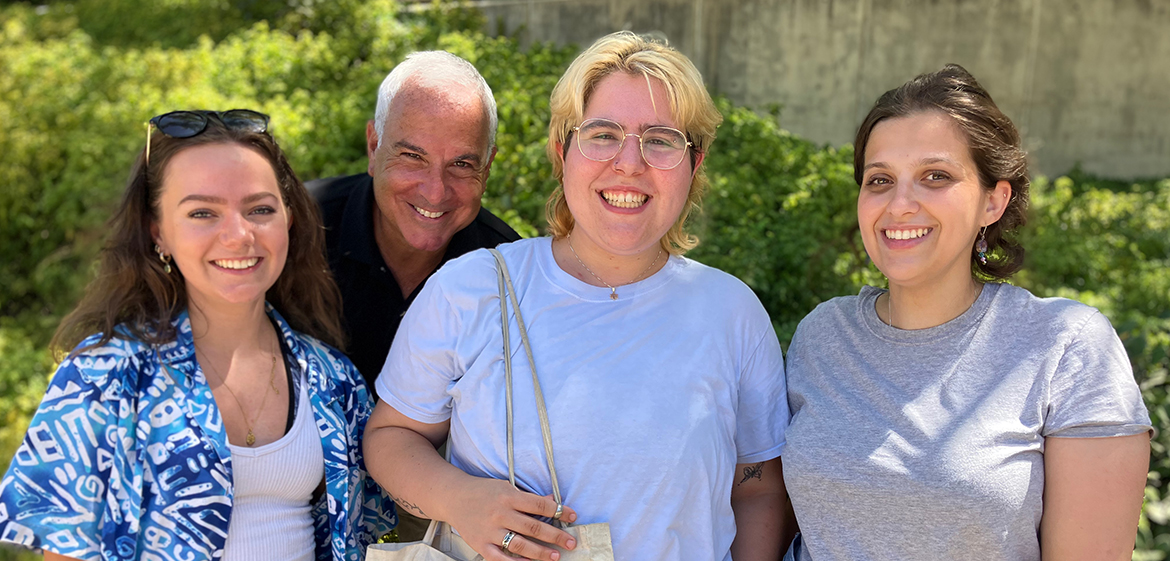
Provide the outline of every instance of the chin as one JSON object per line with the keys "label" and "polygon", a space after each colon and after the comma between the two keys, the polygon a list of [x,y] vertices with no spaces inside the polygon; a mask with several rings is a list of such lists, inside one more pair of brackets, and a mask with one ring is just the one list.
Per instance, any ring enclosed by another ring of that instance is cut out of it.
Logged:
{"label": "chin", "polygon": [[417,251],[426,252],[436,252],[444,249],[453,237],[453,234],[438,238],[429,237],[425,238],[408,238],[408,244]]}

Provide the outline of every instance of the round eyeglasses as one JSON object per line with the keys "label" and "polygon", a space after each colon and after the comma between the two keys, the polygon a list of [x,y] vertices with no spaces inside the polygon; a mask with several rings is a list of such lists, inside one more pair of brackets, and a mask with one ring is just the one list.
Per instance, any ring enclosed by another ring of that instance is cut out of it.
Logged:
{"label": "round eyeglasses", "polygon": [[571,128],[577,132],[577,145],[583,157],[595,161],[610,161],[620,153],[628,136],[638,137],[641,154],[645,162],[651,167],[662,170],[669,170],[678,166],[686,156],[688,147],[694,146],[687,139],[683,132],[673,128],[662,126],[650,127],[640,134],[626,133],[620,124],[607,119],[595,118],[584,121],[581,125]]}

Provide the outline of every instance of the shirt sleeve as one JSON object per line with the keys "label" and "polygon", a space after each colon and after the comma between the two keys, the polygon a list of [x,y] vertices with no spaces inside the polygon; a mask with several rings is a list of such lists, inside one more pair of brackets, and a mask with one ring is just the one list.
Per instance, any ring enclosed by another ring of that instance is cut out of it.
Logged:
{"label": "shirt sleeve", "polygon": [[[41,549],[84,560],[99,559],[103,554],[103,535],[131,535],[130,528],[116,528],[130,523],[131,513],[123,512],[118,499],[129,491],[123,482],[129,474],[125,473],[125,455],[115,449],[124,438],[133,439],[133,422],[119,427],[119,412],[133,411],[133,404],[119,395],[121,385],[110,373],[133,360],[132,356],[99,356],[94,350],[68,359],[59,366],[0,485],[0,541]],[[135,508],[132,497],[126,497],[125,508]],[[106,516],[111,508],[114,517]]]}
{"label": "shirt sleeve", "polygon": [[1048,409],[1045,416],[1043,436],[1079,438],[1125,436],[1151,431],[1151,423],[1124,347],[1108,320],[1096,310],[1068,345],[1051,380]]}
{"label": "shirt sleeve", "polygon": [[741,374],[738,394],[737,427],[735,440],[737,452],[737,463],[750,463],[766,461],[780,456],[786,440],[785,435],[789,415],[787,401],[783,355],[776,335],[769,322]]}
{"label": "shirt sleeve", "polygon": [[420,423],[435,424],[450,420],[452,400],[449,390],[462,375],[462,367],[456,352],[462,322],[455,308],[444,292],[441,275],[437,274],[427,283],[411,305],[399,327],[382,370],[375,384],[378,397],[400,413]]}

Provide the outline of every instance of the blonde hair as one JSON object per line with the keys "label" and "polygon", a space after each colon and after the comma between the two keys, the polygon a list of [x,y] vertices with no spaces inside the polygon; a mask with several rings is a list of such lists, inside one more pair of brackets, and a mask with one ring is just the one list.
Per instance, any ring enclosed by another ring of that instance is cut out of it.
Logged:
{"label": "blonde hair", "polygon": [[[715,137],[716,129],[723,119],[703,83],[701,75],[690,60],[664,42],[624,30],[602,37],[575,59],[553,89],[550,100],[551,113],[547,154],[552,164],[554,177],[561,185],[555,189],[546,205],[546,217],[551,235],[555,238],[567,237],[575,224],[564,195],[563,184],[564,171],[563,159],[568,149],[572,127],[580,123],[590,97],[602,79],[618,72],[655,78],[663,84],[669,97],[672,117],[693,144],[690,161],[693,168],[698,154],[706,153]],[[694,174],[682,213],[660,242],[664,250],[672,254],[681,255],[698,244],[699,238],[685,231],[685,222],[693,210],[697,210],[708,183],[704,170],[698,169]]]}

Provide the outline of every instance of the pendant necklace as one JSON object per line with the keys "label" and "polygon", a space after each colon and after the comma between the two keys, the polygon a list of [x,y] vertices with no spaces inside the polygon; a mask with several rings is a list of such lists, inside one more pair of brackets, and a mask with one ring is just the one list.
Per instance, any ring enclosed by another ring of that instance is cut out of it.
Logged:
{"label": "pendant necklace", "polygon": [[[208,358],[207,365],[216,376],[221,380],[221,384],[229,393],[235,402],[244,420],[247,430],[247,434],[245,440],[245,444],[249,447],[253,446],[256,440],[252,426],[253,422],[249,420],[245,411],[234,392],[226,383],[226,379],[222,377],[211,361],[209,356],[204,352],[204,356]],[[275,378],[276,356],[274,351],[271,356],[271,363],[269,379],[269,388],[279,395],[280,393],[274,382]],[[270,391],[266,391],[253,421],[258,421],[266,405]],[[195,347],[198,352],[198,346]]]}
{"label": "pendant necklace", "polygon": [[[616,291],[616,286],[610,284],[605,281],[590,269],[581,259],[573,247],[571,241],[571,233],[567,235],[567,244],[570,250],[579,264],[597,280],[611,290],[610,300],[617,300],[619,297]],[[627,285],[638,281],[656,264],[662,253],[661,245],[655,259]]]}

